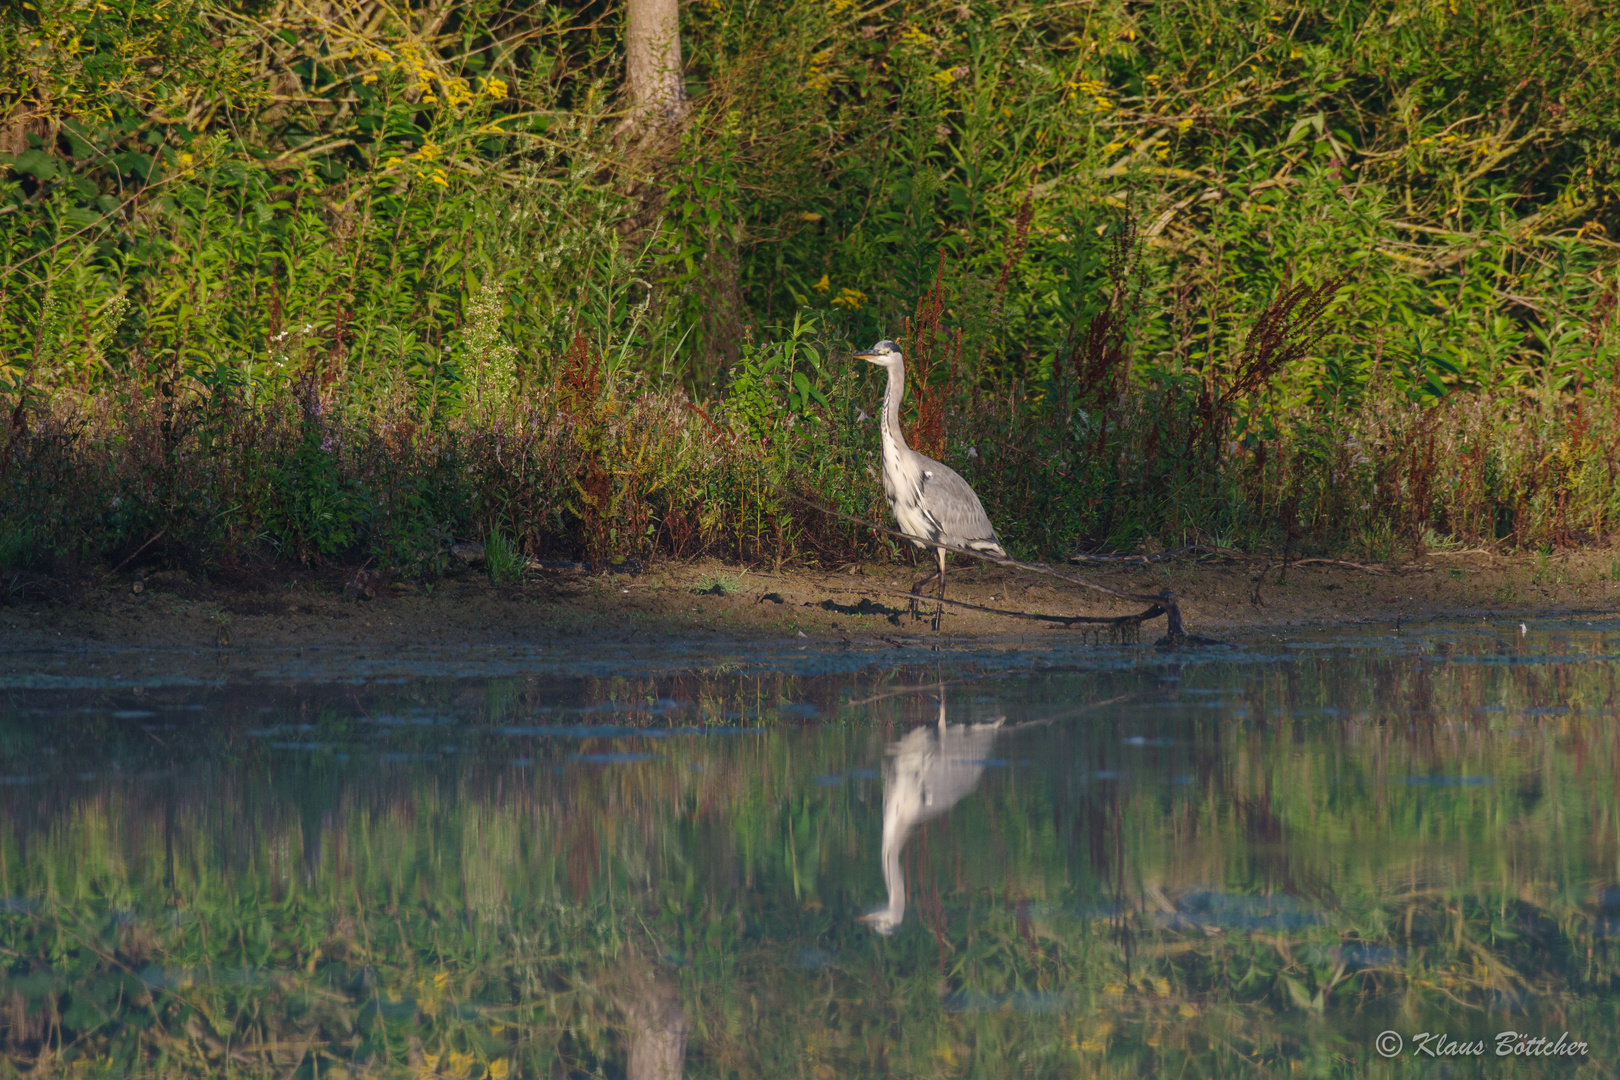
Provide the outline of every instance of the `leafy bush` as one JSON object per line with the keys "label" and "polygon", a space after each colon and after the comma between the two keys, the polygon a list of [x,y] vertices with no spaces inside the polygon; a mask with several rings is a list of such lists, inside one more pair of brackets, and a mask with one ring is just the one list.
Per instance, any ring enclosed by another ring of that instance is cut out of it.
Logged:
{"label": "leafy bush", "polygon": [[720,0],[683,9],[693,110],[679,129],[633,138],[618,122],[618,27],[582,9],[469,0],[374,18],[366,5],[178,10],[165,0],[52,1],[0,34],[0,367],[8,415],[0,523],[33,530],[32,566],[149,556],[229,561],[269,544],[301,559],[380,557],[403,572],[437,573],[454,538],[502,533],[529,554],[727,553],[744,558],[876,556],[891,546],[805,508],[805,495],[862,517],[883,516],[872,473],[877,377],[838,358],[883,336],[900,340],[911,360],[911,437],[978,485],[1004,537],[1025,555],[1200,535],[1238,544],[1388,551],[1434,536],[1528,546],[1593,542],[1612,528],[1620,145],[1620,84],[1609,61],[1620,29],[1591,5],[1382,5],[1099,8],[1042,4],[858,5],[796,0],[765,10]]}

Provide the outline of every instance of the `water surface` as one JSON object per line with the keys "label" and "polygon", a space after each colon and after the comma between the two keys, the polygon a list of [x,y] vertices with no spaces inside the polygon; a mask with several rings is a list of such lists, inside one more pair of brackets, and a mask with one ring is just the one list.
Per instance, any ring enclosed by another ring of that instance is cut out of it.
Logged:
{"label": "water surface", "polygon": [[[1374,1070],[1475,1075],[1613,1075],[1620,1042],[1620,903],[1615,679],[1620,627],[1576,621],[1274,637],[1233,649],[1171,654],[1136,648],[960,655],[805,650],[655,658],[468,654],[235,656],[211,675],[169,656],[81,654],[12,658],[0,681],[0,1069],[97,1075],[675,1077],[1355,1075]],[[1500,1031],[1586,1041],[1584,1057],[1496,1057]],[[1487,1045],[1484,1056],[1414,1057],[1424,1032]],[[1375,1049],[1386,1030],[1403,1040],[1393,1063]]]}

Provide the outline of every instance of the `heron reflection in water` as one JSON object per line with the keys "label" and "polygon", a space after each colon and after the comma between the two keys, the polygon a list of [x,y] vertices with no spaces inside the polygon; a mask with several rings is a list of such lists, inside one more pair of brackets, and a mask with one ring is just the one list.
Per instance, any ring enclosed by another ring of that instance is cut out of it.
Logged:
{"label": "heron reflection in water", "polygon": [[944,687],[940,687],[938,725],[916,728],[888,747],[883,765],[884,805],[881,858],[888,899],[888,905],[859,918],[880,934],[892,934],[902,922],[906,904],[905,883],[901,865],[901,852],[913,828],[946,812],[976,786],[984,771],[986,759],[1003,724],[1002,716],[989,723],[947,725]]}

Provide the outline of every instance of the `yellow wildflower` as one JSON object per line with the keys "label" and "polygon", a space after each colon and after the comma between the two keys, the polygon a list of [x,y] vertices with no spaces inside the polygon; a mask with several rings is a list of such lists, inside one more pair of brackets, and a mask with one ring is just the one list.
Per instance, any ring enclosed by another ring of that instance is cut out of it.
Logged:
{"label": "yellow wildflower", "polygon": [[435,168],[428,179],[433,183],[442,187],[448,187],[449,185],[446,173],[442,168]]}
{"label": "yellow wildflower", "polygon": [[1194,122],[1191,117],[1186,117],[1178,121],[1177,128],[1178,133],[1184,133],[1192,127]]}
{"label": "yellow wildflower", "polygon": [[474,96],[467,81],[458,77],[453,77],[448,79],[441,78],[440,81],[448,104],[453,107],[474,101]]}
{"label": "yellow wildflower", "polygon": [[830,288],[829,278],[827,274],[823,274],[819,281],[812,286],[815,291],[819,293],[826,293]]}
{"label": "yellow wildflower", "polygon": [[848,307],[853,311],[863,307],[867,299],[865,292],[845,287],[840,291],[840,295],[832,299],[831,303]]}
{"label": "yellow wildflower", "polygon": [[[430,141],[423,143],[422,147],[411,155],[412,160],[433,161],[442,155],[442,148]],[[445,976],[442,972],[435,976],[436,983]]]}
{"label": "yellow wildflower", "polygon": [[378,77],[377,74],[369,72],[362,76],[362,85],[370,85],[378,81]]}
{"label": "yellow wildflower", "polygon": [[182,168],[187,168],[191,167],[194,161],[194,156],[187,151],[178,155],[177,162]]}
{"label": "yellow wildflower", "polygon": [[508,93],[508,85],[504,80],[497,78],[490,78],[485,80],[482,89],[483,94],[493,100],[502,100],[506,98]]}

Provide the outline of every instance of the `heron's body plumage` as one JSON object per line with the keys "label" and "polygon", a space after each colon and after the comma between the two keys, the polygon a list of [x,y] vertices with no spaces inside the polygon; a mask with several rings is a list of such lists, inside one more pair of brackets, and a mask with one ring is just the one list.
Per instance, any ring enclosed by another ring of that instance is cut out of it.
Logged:
{"label": "heron's body plumage", "polygon": [[909,448],[904,439],[898,418],[904,387],[903,361],[889,369],[881,427],[884,490],[900,529],[917,547],[925,549],[938,543],[1005,556],[993,527],[975,492],[960,475],[948,466]]}

